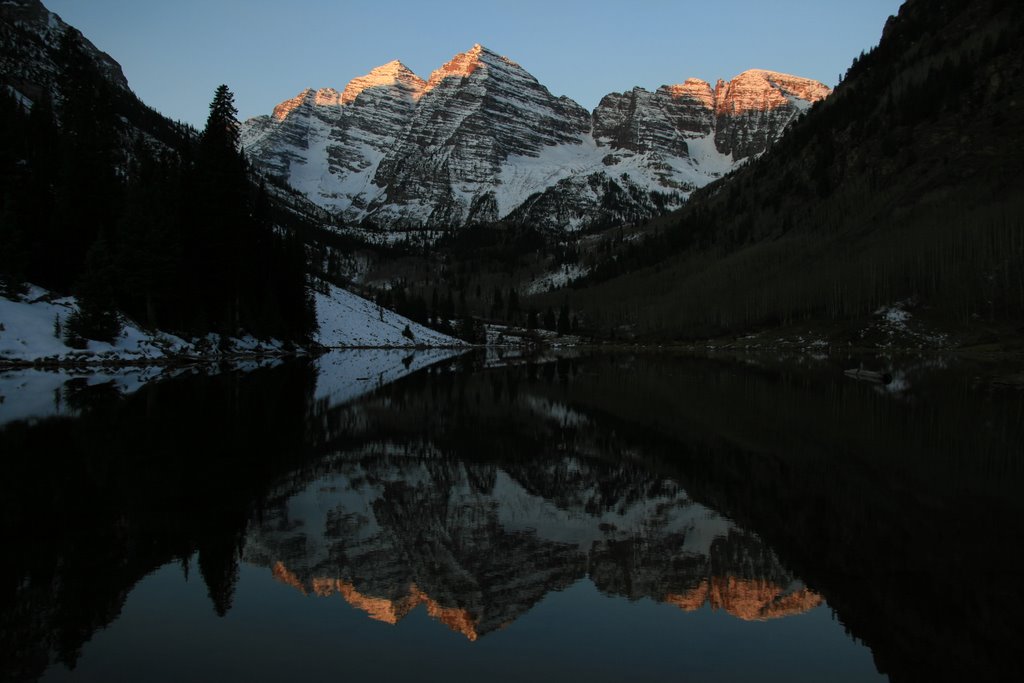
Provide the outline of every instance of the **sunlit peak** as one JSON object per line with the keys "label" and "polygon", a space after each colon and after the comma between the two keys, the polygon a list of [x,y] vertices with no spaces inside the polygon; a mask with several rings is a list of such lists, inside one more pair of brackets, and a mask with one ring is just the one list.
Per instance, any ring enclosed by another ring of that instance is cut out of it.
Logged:
{"label": "sunlit peak", "polygon": [[368,89],[378,87],[396,87],[399,91],[416,100],[422,93],[425,82],[399,60],[393,60],[371,70],[368,74],[354,79],[348,83],[341,95],[341,104],[348,104],[352,102],[361,94]]}

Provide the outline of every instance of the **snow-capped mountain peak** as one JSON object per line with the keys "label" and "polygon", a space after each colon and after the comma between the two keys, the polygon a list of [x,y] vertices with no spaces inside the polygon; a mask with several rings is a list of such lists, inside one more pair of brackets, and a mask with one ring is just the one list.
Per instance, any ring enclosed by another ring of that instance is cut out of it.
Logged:
{"label": "snow-capped mountain peak", "polygon": [[711,86],[708,82],[698,78],[688,78],[681,84],[666,86],[668,93],[675,99],[688,99],[698,102],[706,108],[713,109],[715,105],[714,93]]}
{"label": "snow-capped mountain peak", "polygon": [[719,80],[715,90],[715,109],[718,114],[740,114],[750,111],[764,111],[786,106],[792,103],[791,97],[811,103],[828,96],[831,90],[825,85],[813,80],[767,70],[753,69],[743,72],[728,82]]}
{"label": "snow-capped mountain peak", "polygon": [[398,60],[393,60],[385,64],[374,68],[368,74],[351,80],[346,86],[341,95],[341,103],[349,104],[355,101],[357,97],[369,88],[393,87],[415,100],[419,99],[425,91],[426,82]]}
{"label": "snow-capped mountain peak", "polygon": [[449,61],[439,68],[433,71],[426,85],[426,91],[432,90],[444,80],[454,78],[468,78],[481,67],[485,72],[490,68],[514,70],[521,72],[531,78],[517,63],[477,43],[470,50],[457,54]]}
{"label": "snow-capped mountain peak", "polygon": [[733,169],[741,160],[764,151],[793,118],[830,92],[822,83],[757,68],[715,85],[694,78],[650,92],[642,88],[606,96],[591,114],[568,97],[556,97],[521,65],[477,43],[432,72],[426,82],[396,59],[350,82],[340,94],[330,89],[308,90],[277,106],[272,115],[250,119],[243,128],[243,145],[256,164],[290,182],[316,202],[351,223],[366,222],[385,228],[446,227],[506,220],[555,229],[576,229],[595,224],[636,223],[678,206],[697,188]]}

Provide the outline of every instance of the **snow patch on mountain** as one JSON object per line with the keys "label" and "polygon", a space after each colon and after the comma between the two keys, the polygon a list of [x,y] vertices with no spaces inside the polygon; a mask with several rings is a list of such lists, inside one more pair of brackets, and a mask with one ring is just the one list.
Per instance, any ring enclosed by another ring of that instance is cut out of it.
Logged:
{"label": "snow patch on mountain", "polygon": [[559,266],[554,270],[536,278],[523,287],[523,294],[528,295],[538,294],[566,286],[574,280],[585,276],[591,270],[584,265],[567,263]]}
{"label": "snow patch on mountain", "polygon": [[499,215],[506,216],[533,194],[573,175],[584,174],[602,169],[601,161],[607,151],[598,148],[592,137],[588,134],[577,143],[554,145],[543,148],[537,155],[514,155],[507,158],[497,177],[495,195]]}
{"label": "snow patch on mountain", "polygon": [[350,140],[351,149],[361,160],[359,167],[342,174],[332,172],[330,160],[330,150],[334,142],[332,138],[332,126],[318,119],[314,119],[308,124],[302,146],[293,145],[287,150],[289,158],[288,173],[289,183],[321,206],[335,212],[345,211],[351,206],[353,197],[360,195],[374,197],[380,194],[381,188],[373,188],[372,179],[384,154],[362,140]]}

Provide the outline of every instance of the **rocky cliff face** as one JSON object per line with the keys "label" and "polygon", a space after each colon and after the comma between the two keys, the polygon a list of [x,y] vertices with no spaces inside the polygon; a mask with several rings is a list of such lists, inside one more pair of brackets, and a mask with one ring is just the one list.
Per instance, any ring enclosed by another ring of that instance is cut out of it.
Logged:
{"label": "rocky cliff face", "polygon": [[826,86],[810,80],[766,71],[749,71],[714,88],[697,78],[650,92],[640,88],[606,96],[592,114],[566,97],[555,97],[520,65],[477,44],[422,80],[396,61],[352,81],[339,96],[336,90],[308,90],[278,105],[271,115],[253,118],[243,126],[243,145],[256,164],[289,181],[316,202],[348,220],[385,227],[453,227],[506,219],[557,230],[638,222],[681,205],[692,191],[733,169],[741,160],[764,151],[794,117],[830,92]]}
{"label": "rocky cliff face", "polygon": [[[74,27],[69,25],[37,0],[4,0],[0,5],[0,91],[11,93],[25,108],[41,101],[49,101],[59,115],[65,101],[65,91],[86,65],[79,60],[87,60],[103,80],[112,111],[117,115],[122,158],[126,163],[133,153],[133,147],[141,139],[155,151],[165,152],[176,149],[190,133],[184,126],[165,118],[142,103],[131,90],[120,65],[109,55],[99,49]],[[82,57],[72,62],[61,53],[64,36],[78,38]]]}
{"label": "rocky cliff face", "polygon": [[[47,10],[39,0],[5,0],[0,6],[0,85],[6,86],[30,102],[44,96],[54,99],[60,98],[59,80],[62,68],[59,63],[58,50],[62,38],[67,31],[78,31],[67,24],[56,14]],[[115,86],[126,91],[129,87],[120,66],[112,57],[101,51],[83,36],[82,41],[85,54],[94,61],[100,72]]]}
{"label": "rocky cliff face", "polygon": [[707,83],[697,79],[690,79],[681,85],[663,86],[653,93],[639,87],[627,93],[609,94],[603,98],[593,115],[593,133],[600,145],[636,153],[661,153],[679,157],[689,157],[687,140],[708,135],[714,130],[715,124],[713,95]]}
{"label": "rocky cliff face", "polygon": [[715,144],[717,149],[740,159],[758,154],[782,134],[785,127],[797,113],[805,111],[815,102],[829,96],[830,89],[817,81],[763,70],[748,70],[729,82],[719,80],[714,90]]}
{"label": "rocky cliff face", "polygon": [[589,128],[589,114],[567,98],[556,98],[519,65],[478,45],[459,55],[432,74],[406,130],[381,165],[374,179],[375,186],[388,188],[365,209],[374,221],[385,225],[426,225],[445,226],[496,221],[521,201],[519,193],[507,194],[499,177],[509,161],[519,158],[534,159],[549,149],[576,144]]}

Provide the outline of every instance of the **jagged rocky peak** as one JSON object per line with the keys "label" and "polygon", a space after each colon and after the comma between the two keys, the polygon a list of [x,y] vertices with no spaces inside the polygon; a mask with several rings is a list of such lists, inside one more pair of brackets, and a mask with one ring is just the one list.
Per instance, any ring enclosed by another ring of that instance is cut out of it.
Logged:
{"label": "jagged rocky peak", "polygon": [[365,92],[372,89],[388,89],[392,94],[414,101],[418,100],[425,91],[426,82],[398,60],[394,60],[383,65],[373,68],[369,73],[351,80],[340,93],[331,87],[317,89],[307,88],[293,98],[283,101],[274,108],[271,116],[278,121],[282,121],[304,104],[319,107],[336,107],[353,104]]}
{"label": "jagged rocky peak", "polygon": [[663,86],[653,93],[639,86],[626,93],[607,95],[593,112],[593,133],[599,144],[639,153],[666,153],[683,158],[690,157],[687,140],[710,134],[714,124],[713,94],[708,83],[693,78],[680,85]]}
{"label": "jagged rocky peak", "polygon": [[831,93],[831,89],[818,81],[767,70],[753,69],[743,72],[730,81],[719,80],[714,91],[716,113],[737,115],[752,111],[766,111],[795,104],[799,101],[807,106],[826,97]]}
{"label": "jagged rocky peak", "polygon": [[306,88],[295,97],[280,103],[273,109],[272,118],[278,122],[283,121],[293,114],[296,110],[305,105],[312,107],[337,107],[341,102],[341,94],[333,88],[326,88],[318,89]]}
{"label": "jagged rocky peak", "polygon": [[309,100],[315,92],[312,88],[307,88],[301,92],[295,97],[284,101],[275,106],[272,112],[272,117],[277,121],[282,121],[286,119],[297,109]]}
{"label": "jagged rocky peak", "polygon": [[718,150],[731,155],[738,160],[762,153],[772,142],[780,137],[786,126],[798,115],[831,93],[831,89],[815,80],[765,70],[754,69],[743,72],[730,81],[719,81],[714,89],[716,118],[715,145]]}
{"label": "jagged rocky peak", "polygon": [[398,60],[394,60],[385,64],[372,69],[368,74],[351,80],[344,89],[341,95],[341,103],[348,104],[354,102],[358,96],[368,89],[382,87],[393,87],[417,101],[425,90],[427,83]]}
{"label": "jagged rocky peak", "polygon": [[496,53],[477,43],[470,50],[456,55],[449,61],[439,68],[433,71],[426,85],[426,90],[432,90],[445,80],[451,78],[465,78],[470,76],[481,67],[495,66],[512,68],[522,71],[521,66],[509,59]]}
{"label": "jagged rocky peak", "polygon": [[588,112],[571,100],[555,97],[529,73],[513,61],[477,44],[433,72],[407,126],[373,178],[373,187],[388,189],[364,203],[352,201],[358,211],[346,212],[345,217],[355,221],[368,219],[379,225],[408,226],[454,226],[498,220],[539,188],[533,186],[509,188],[499,179],[510,157],[538,157],[544,150],[560,145],[578,145],[590,130]]}
{"label": "jagged rocky peak", "polygon": [[446,78],[462,78],[470,76],[480,65],[480,56],[484,49],[480,44],[475,44],[471,50],[455,55],[451,60],[432,72],[427,84],[427,89],[432,90]]}
{"label": "jagged rocky peak", "polygon": [[[639,154],[671,155],[680,158],[692,158],[691,147],[694,141],[713,134],[714,152],[731,157],[732,164],[762,152],[779,136],[793,117],[830,93],[830,89],[817,81],[765,70],[748,70],[729,81],[719,80],[714,89],[703,79],[691,78],[680,84],[662,86],[653,93],[639,87],[624,93],[614,93],[603,98],[593,114],[593,134],[598,144]],[[672,187],[672,178],[652,167],[660,185]]]}
{"label": "jagged rocky peak", "polygon": [[686,100],[698,103],[709,109],[714,108],[714,93],[711,86],[708,82],[698,78],[688,78],[684,83],[675,85],[661,86],[673,99],[680,100]]}

